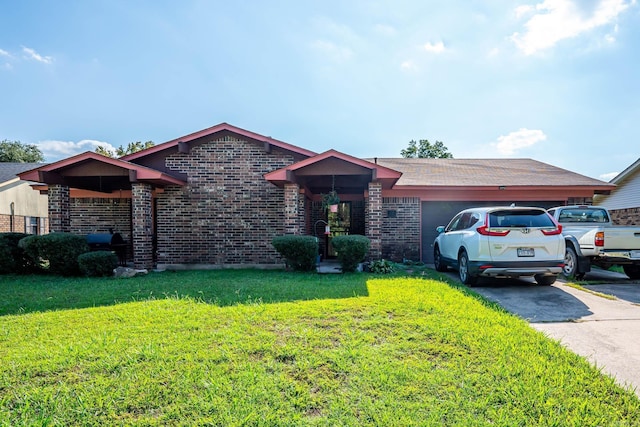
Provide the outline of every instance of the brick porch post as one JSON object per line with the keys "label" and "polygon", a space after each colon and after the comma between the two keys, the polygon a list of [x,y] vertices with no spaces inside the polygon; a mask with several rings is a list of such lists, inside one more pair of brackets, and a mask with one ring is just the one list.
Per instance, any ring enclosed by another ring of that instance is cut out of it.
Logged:
{"label": "brick porch post", "polygon": [[71,228],[70,217],[70,192],[68,186],[54,184],[48,186],[48,207],[50,231],[55,232],[70,232]]}
{"label": "brick porch post", "polygon": [[373,261],[381,259],[382,253],[381,237],[382,227],[382,184],[375,182],[370,182],[368,186],[368,196],[366,218],[366,235],[370,240],[369,259]]}
{"label": "brick porch post", "polygon": [[285,234],[301,235],[301,232],[299,212],[300,202],[300,196],[299,192],[300,188],[298,184],[288,184],[290,183],[284,185],[284,210],[285,208],[284,217],[284,230]]}
{"label": "brick porch post", "polygon": [[153,246],[152,223],[152,189],[149,184],[141,183],[132,183],[132,227],[133,255],[134,267],[137,269],[153,269]]}

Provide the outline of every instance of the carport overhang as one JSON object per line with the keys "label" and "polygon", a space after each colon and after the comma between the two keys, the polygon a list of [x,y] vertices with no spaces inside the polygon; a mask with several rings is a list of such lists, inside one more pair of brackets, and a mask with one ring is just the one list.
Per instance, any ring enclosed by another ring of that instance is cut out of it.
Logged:
{"label": "carport overhang", "polygon": [[108,157],[92,152],[87,152],[31,170],[19,174],[20,179],[49,185],[62,185],[70,188],[102,193],[111,194],[116,192],[129,191],[134,183],[143,183],[148,184],[154,188],[163,188],[170,185],[181,186],[187,185],[184,181],[160,171],[123,160]]}

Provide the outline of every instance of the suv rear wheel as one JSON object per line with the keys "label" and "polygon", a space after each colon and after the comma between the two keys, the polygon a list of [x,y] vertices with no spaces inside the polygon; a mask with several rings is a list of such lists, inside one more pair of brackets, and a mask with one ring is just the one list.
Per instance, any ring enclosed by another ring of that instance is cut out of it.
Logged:
{"label": "suv rear wheel", "polygon": [[458,264],[458,270],[460,279],[463,284],[471,286],[475,285],[477,283],[478,277],[470,274],[469,271],[469,261],[467,253],[463,250],[459,255]]}

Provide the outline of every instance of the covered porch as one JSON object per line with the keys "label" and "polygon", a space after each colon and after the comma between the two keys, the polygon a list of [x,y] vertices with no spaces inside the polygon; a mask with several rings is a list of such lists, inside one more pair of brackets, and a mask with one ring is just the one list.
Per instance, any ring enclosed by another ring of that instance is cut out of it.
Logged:
{"label": "covered porch", "polygon": [[[165,186],[184,186],[185,182],[165,173],[149,168],[118,159],[109,158],[93,152],[87,152],[25,172],[18,176],[24,180],[42,183],[41,191],[46,191],[48,195],[48,207],[51,232],[72,232],[71,208],[70,199],[92,199],[92,205],[104,210],[112,211],[111,217],[119,217],[118,224],[96,224],[96,228],[112,228],[130,238],[131,243],[130,248],[134,267],[140,269],[151,269],[154,265],[154,217],[153,201],[157,193],[162,192]],[[108,200],[109,206],[93,203],[97,200]],[[79,221],[84,214],[79,214]]]}
{"label": "covered porch", "polygon": [[[330,243],[333,237],[346,234],[359,234],[367,236],[371,242],[369,255],[370,259],[380,259],[382,252],[382,191],[392,188],[402,173],[368,161],[356,158],[334,150],[330,150],[266,174],[265,179],[284,190],[284,234],[311,235],[319,238],[321,256],[331,259],[335,254]],[[323,201],[323,197],[333,192],[337,194],[339,202],[335,211],[329,210]]]}

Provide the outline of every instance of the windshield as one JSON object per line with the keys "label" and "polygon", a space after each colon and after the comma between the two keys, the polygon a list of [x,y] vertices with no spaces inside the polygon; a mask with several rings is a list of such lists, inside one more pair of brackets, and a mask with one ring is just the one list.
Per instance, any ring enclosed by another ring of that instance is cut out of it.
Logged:
{"label": "windshield", "polygon": [[539,210],[502,210],[491,212],[489,215],[490,227],[556,227],[552,219],[545,211]]}
{"label": "windshield", "polygon": [[562,209],[558,218],[559,223],[587,222],[592,223],[607,223],[609,220],[606,210],[597,208],[572,208],[568,209]]}

